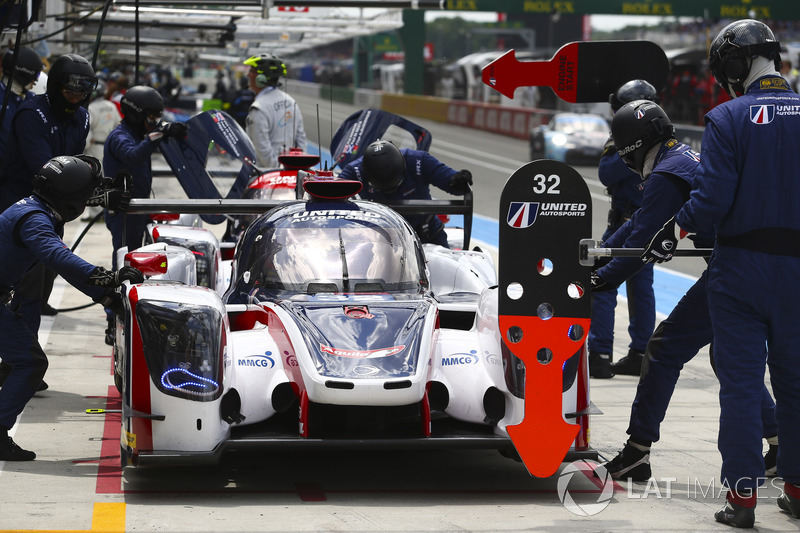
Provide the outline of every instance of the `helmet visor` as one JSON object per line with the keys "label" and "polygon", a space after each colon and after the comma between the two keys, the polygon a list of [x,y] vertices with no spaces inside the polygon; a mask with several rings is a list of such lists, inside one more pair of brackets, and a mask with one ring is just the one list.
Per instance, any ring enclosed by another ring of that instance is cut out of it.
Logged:
{"label": "helmet visor", "polygon": [[404,173],[399,173],[393,176],[385,174],[368,178],[368,180],[373,187],[386,194],[394,193],[399,188],[403,181],[404,177]]}
{"label": "helmet visor", "polygon": [[72,92],[89,94],[97,87],[97,78],[85,75],[77,74],[70,74],[67,79],[62,85],[63,88]]}
{"label": "helmet visor", "polygon": [[635,169],[634,155],[635,151],[633,152],[629,152],[624,155],[620,156],[621,160],[631,169]]}
{"label": "helmet visor", "polygon": [[154,129],[159,123],[163,116],[163,111],[145,111],[148,113],[145,117],[145,123],[146,127],[150,130]]}

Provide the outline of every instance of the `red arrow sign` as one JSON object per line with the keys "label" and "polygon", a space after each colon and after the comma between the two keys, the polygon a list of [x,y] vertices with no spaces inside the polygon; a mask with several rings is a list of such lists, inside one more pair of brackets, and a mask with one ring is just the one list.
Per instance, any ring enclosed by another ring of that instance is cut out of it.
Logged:
{"label": "red arrow sign", "polygon": [[[574,81],[575,57],[570,60],[565,57],[565,63],[561,69],[564,76],[564,83],[553,85],[558,76],[558,65],[554,60],[544,61],[529,61],[521,62],[516,59],[515,51],[512,49],[487,65],[482,71],[482,81],[508,98],[513,98],[515,90],[519,87],[530,86],[552,86],[560,98],[571,102],[575,102],[575,85]],[[570,79],[565,78],[569,72]],[[558,86],[563,90],[555,90]]]}
{"label": "red arrow sign", "polygon": [[[589,319],[557,317],[543,320],[536,316],[501,316],[499,317],[500,331],[506,332],[515,327],[522,329],[522,338],[516,343],[505,341],[510,350],[525,363],[525,383],[524,418],[520,424],[507,427],[509,435],[530,474],[539,477],[549,477],[557,471],[579,432],[581,426],[565,422],[562,413],[562,366],[566,360],[580,350],[590,323]],[[547,362],[540,362],[537,355],[543,347],[552,351],[552,359]],[[581,326],[583,334],[577,341],[570,338],[570,330],[576,326]]]}
{"label": "red arrow sign", "polygon": [[663,50],[657,44],[647,41],[591,41],[568,43],[558,50],[552,59],[543,61],[518,61],[512,49],[483,68],[482,73],[483,82],[509,98],[513,98],[516,88],[527,86],[548,86],[563,100],[574,103],[603,102],[624,83],[633,79],[647,79],[658,91],[665,86],[669,70],[669,62]]}

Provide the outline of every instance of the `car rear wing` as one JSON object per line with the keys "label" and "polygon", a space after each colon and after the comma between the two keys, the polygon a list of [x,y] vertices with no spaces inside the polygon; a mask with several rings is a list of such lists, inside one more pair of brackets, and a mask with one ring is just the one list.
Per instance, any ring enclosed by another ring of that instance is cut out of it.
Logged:
{"label": "car rear wing", "polygon": [[[225,199],[132,199],[126,213],[135,214],[179,213],[194,214],[257,214],[264,213],[287,202],[287,200]],[[462,197],[450,200],[402,200],[387,205],[401,215],[429,214],[464,215],[464,238],[463,249],[469,249],[472,225],[473,201],[473,195],[471,189]]]}

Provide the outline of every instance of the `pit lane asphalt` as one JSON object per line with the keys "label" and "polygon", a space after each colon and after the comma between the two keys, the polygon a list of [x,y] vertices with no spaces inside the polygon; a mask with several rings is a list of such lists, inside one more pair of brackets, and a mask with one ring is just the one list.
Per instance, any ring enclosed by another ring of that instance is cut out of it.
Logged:
{"label": "pit lane asphalt", "polygon": [[[53,531],[443,531],[731,531],[713,522],[713,512],[723,505],[719,480],[720,458],[716,446],[718,412],[717,385],[704,349],[684,370],[662,428],[662,440],[655,445],[652,459],[655,477],[648,483],[614,483],[605,491],[584,465],[564,464],[558,474],[546,479],[530,478],[523,466],[492,451],[411,452],[344,452],[255,454],[229,459],[217,467],[122,471],[119,467],[119,422],[117,413],[87,415],[86,409],[115,409],[119,407],[111,373],[111,349],[103,343],[104,315],[99,305],[45,319],[40,335],[51,364],[46,377],[50,389],[34,396],[14,429],[16,441],[39,455],[33,463],[0,463],[0,530]],[[637,378],[618,376],[609,380],[592,380],[591,399],[605,414],[592,418],[591,443],[608,460],[622,447]],[[756,523],[757,531],[797,531],[800,523],[778,510],[775,500],[781,493],[782,481],[768,481],[759,494]],[[110,237],[99,224],[90,230],[77,252],[86,259],[110,268]],[[51,303],[58,309],[85,304],[89,300],[59,279]],[[616,358],[625,354],[625,305],[617,307]],[[70,223],[65,241],[71,245],[83,223]],[[170,188],[169,180],[158,180],[156,187]],[[176,193],[158,192],[160,199]]]}

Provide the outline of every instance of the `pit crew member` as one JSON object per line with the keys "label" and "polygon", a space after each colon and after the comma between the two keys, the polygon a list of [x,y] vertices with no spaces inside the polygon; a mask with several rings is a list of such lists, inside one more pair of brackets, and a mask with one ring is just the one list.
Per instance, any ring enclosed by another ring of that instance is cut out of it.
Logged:
{"label": "pit crew member", "polygon": [[[58,58],[52,65],[48,74],[46,93],[32,96],[24,101],[13,118],[11,131],[3,153],[7,155],[0,166],[0,212],[33,193],[33,178],[50,159],[59,155],[83,154],[89,129],[89,115],[84,107],[98,81],[89,61],[77,54],[66,54]],[[58,312],[47,303],[56,275],[40,264],[28,272],[15,289],[19,305],[18,312],[26,318],[29,329],[38,331],[42,314],[53,315]],[[0,365],[0,382],[8,369]],[[47,385],[43,380],[39,385],[46,390]]]}
{"label": "pit crew member", "polygon": [[76,218],[83,212],[86,202],[94,193],[101,180],[98,163],[73,156],[59,156],[47,162],[33,179],[33,195],[19,201],[0,214],[0,314],[0,335],[7,341],[0,345],[0,357],[12,368],[0,392],[0,461],[29,461],[36,457],[35,453],[19,447],[8,434],[27,403],[35,393],[49,363],[38,341],[38,333],[19,312],[19,302],[13,290],[29,269],[43,263],[77,288],[97,301],[113,306],[120,305],[119,296],[113,289],[126,280],[135,283],[141,283],[144,277],[136,268],[125,267],[115,272],[90,264],[73,254],[62,240],[64,224]]}
{"label": "pit crew member", "polygon": [[780,75],[780,44],[769,27],[760,21],[745,19],[729,24],[719,32],[709,47],[709,67],[715,79],[733,98],[706,113],[702,144],[704,154],[699,168],[697,187],[679,211],[654,236],[642,257],[649,261],[668,261],[681,235],[716,228],[716,246],[708,268],[708,299],[714,333],[715,356],[720,384],[720,428],[718,444],[722,457],[721,482],[729,488],[725,506],[715,514],[716,521],[738,527],[754,527],[757,489],[764,481],[760,438],[762,429],[759,403],[767,363],[777,404],[776,413],[780,451],[777,460],[777,473],[786,481],[777,505],[795,518],[800,518],[800,379],[800,355],[795,342],[796,326],[800,318],[797,296],[800,286],[800,153],[795,142],[800,136],[800,98]]}
{"label": "pit crew member", "polygon": [[35,96],[31,89],[37,80],[43,67],[42,61],[36,52],[30,49],[21,47],[16,55],[12,49],[6,52],[2,60],[2,79],[0,83],[0,106],[4,101],[8,93],[8,101],[0,131],[0,150],[5,150],[12,127],[12,120],[19,108],[26,99]]}
{"label": "pit crew member", "polygon": [[[660,439],[659,427],[664,418],[679,375],[684,365],[714,339],[707,297],[707,271],[698,280],[681,299],[667,318],[659,324],[647,345],[642,371],[631,411],[628,433],[630,437],[622,451],[605,466],[614,479],[647,480],[651,475],[649,459],[651,445]],[[674,129],[668,117],[657,104],[644,100],[638,100],[625,105],[615,115],[612,121],[612,137],[623,161],[646,181],[642,206],[622,228],[608,239],[606,246],[636,248],[646,245],[648,237],[677,211],[697,184],[698,154],[674,138]],[[615,259],[592,274],[593,291],[602,291],[619,284],[644,265],[637,257]],[[767,458],[767,473],[773,476],[777,452],[775,404],[766,388],[762,383],[760,400],[763,435],[771,445]],[[713,247],[713,234],[702,232],[692,237],[696,247]],[[766,475],[763,466],[760,475]]]}
{"label": "pit crew member", "polygon": [[[386,204],[399,200],[420,199],[431,199],[430,187],[431,183],[449,194],[464,195],[472,184],[472,176],[469,170],[456,170],[446,165],[425,151],[406,149],[399,149],[390,141],[378,140],[367,146],[362,157],[356,159],[346,166],[338,176],[342,179],[356,179],[365,184],[361,192],[362,198]],[[414,228],[421,242],[437,244],[448,248],[447,238],[443,222],[435,215],[423,215],[406,215],[409,224]]]}
{"label": "pit crew member", "polygon": [[[589,369],[591,377],[604,379],[619,374],[639,376],[641,369],[644,351],[655,326],[655,298],[653,288],[653,265],[647,265],[626,280],[629,319],[628,332],[631,340],[627,355],[613,364],[614,325],[617,300],[617,289],[593,293],[592,302],[591,327],[588,335]],[[622,162],[610,137],[605,146],[598,168],[598,176],[611,198],[607,227],[602,237],[604,242],[625,223],[642,204],[643,180]],[[636,79],[624,84],[608,97],[612,110],[615,114],[623,105],[634,100],[648,100],[659,103],[659,96],[655,88],[648,81]]]}
{"label": "pit crew member", "polygon": [[[103,165],[106,176],[131,175],[133,184],[130,194],[132,198],[150,198],[152,185],[152,174],[151,157],[163,137],[185,138],[188,130],[186,124],[179,122],[167,122],[162,120],[164,105],[162,97],[156,89],[146,86],[134,86],[123,95],[120,102],[123,118],[106,138],[104,150]],[[113,249],[112,266],[116,268],[116,253],[123,245],[127,245],[131,250],[141,246],[149,219],[146,215],[128,215],[107,210],[105,214],[105,223],[111,233]]]}

